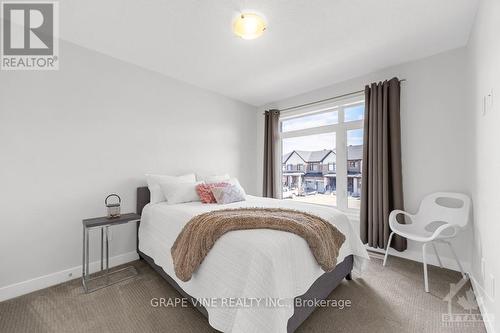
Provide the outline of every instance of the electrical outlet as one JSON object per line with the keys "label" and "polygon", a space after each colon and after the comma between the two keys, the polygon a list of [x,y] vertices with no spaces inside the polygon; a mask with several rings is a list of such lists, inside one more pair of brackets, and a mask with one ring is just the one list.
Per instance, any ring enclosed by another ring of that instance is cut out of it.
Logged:
{"label": "electrical outlet", "polygon": [[492,111],[493,107],[493,90],[492,88],[486,97],[486,104],[487,112],[488,112]]}
{"label": "electrical outlet", "polygon": [[483,96],[482,115],[485,116],[485,115],[493,110],[493,89],[491,89],[488,93],[487,95]]}

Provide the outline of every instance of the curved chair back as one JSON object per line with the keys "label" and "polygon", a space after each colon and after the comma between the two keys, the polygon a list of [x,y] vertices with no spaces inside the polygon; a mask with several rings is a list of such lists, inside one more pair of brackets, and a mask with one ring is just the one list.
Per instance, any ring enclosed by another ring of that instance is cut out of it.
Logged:
{"label": "curved chair back", "polygon": [[445,192],[438,192],[425,196],[421,203],[417,214],[417,218],[423,220],[426,225],[433,222],[446,222],[461,227],[465,227],[469,220],[471,205],[471,199],[466,195],[461,193]]}

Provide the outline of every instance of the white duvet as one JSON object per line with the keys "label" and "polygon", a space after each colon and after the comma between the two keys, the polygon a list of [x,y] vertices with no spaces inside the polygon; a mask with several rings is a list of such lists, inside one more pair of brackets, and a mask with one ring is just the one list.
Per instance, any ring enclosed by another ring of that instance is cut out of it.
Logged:
{"label": "white duvet", "polygon": [[216,329],[225,332],[286,332],[288,319],[294,314],[294,306],[262,306],[263,302],[259,303],[250,301],[255,299],[290,300],[305,293],[318,277],[324,273],[313,256],[305,240],[293,233],[264,229],[233,231],[226,234],[218,240],[189,282],[182,282],[175,276],[170,249],[185,224],[193,217],[202,213],[218,209],[245,207],[275,207],[295,209],[312,213],[332,223],[346,236],[346,240],[341,248],[338,259],[338,263],[342,262],[347,255],[354,255],[354,270],[359,272],[368,256],[364,246],[346,216],[335,208],[286,200],[281,200],[247,196],[247,201],[239,202],[226,205],[206,204],[198,202],[170,205],[166,203],[148,204],[143,210],[139,232],[139,249],[150,257],[192,297],[205,301],[216,299],[235,300],[247,300],[244,306],[227,306],[229,302],[222,306],[207,306],[210,325]]}

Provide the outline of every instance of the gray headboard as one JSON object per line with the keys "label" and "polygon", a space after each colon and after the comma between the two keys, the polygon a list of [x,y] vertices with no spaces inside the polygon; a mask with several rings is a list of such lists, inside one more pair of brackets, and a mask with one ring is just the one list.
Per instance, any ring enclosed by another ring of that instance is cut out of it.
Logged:
{"label": "gray headboard", "polygon": [[136,210],[137,214],[141,215],[143,210],[144,206],[150,202],[150,192],[147,186],[143,187],[138,187],[137,190],[137,201]]}

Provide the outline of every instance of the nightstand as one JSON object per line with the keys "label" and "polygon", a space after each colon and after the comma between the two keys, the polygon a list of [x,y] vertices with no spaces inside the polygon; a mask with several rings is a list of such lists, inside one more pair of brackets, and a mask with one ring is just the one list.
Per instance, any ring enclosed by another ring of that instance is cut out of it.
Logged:
{"label": "nightstand", "polygon": [[[116,218],[101,217],[88,219],[84,219],[82,222],[83,226],[83,251],[82,274],[82,283],[85,293],[89,293],[116,283],[135,277],[138,273],[134,266],[130,266],[109,272],[109,227],[116,225],[140,221],[140,215],[133,213],[128,213]],[[89,230],[98,229],[100,228],[101,232],[101,249],[100,274],[94,277],[90,277],[89,260]],[[100,280],[96,287],[92,288],[89,287],[90,281]],[[127,271],[131,271],[127,274],[117,279],[112,279],[112,276],[127,273]],[[106,264],[104,267],[104,247],[106,250]]]}

